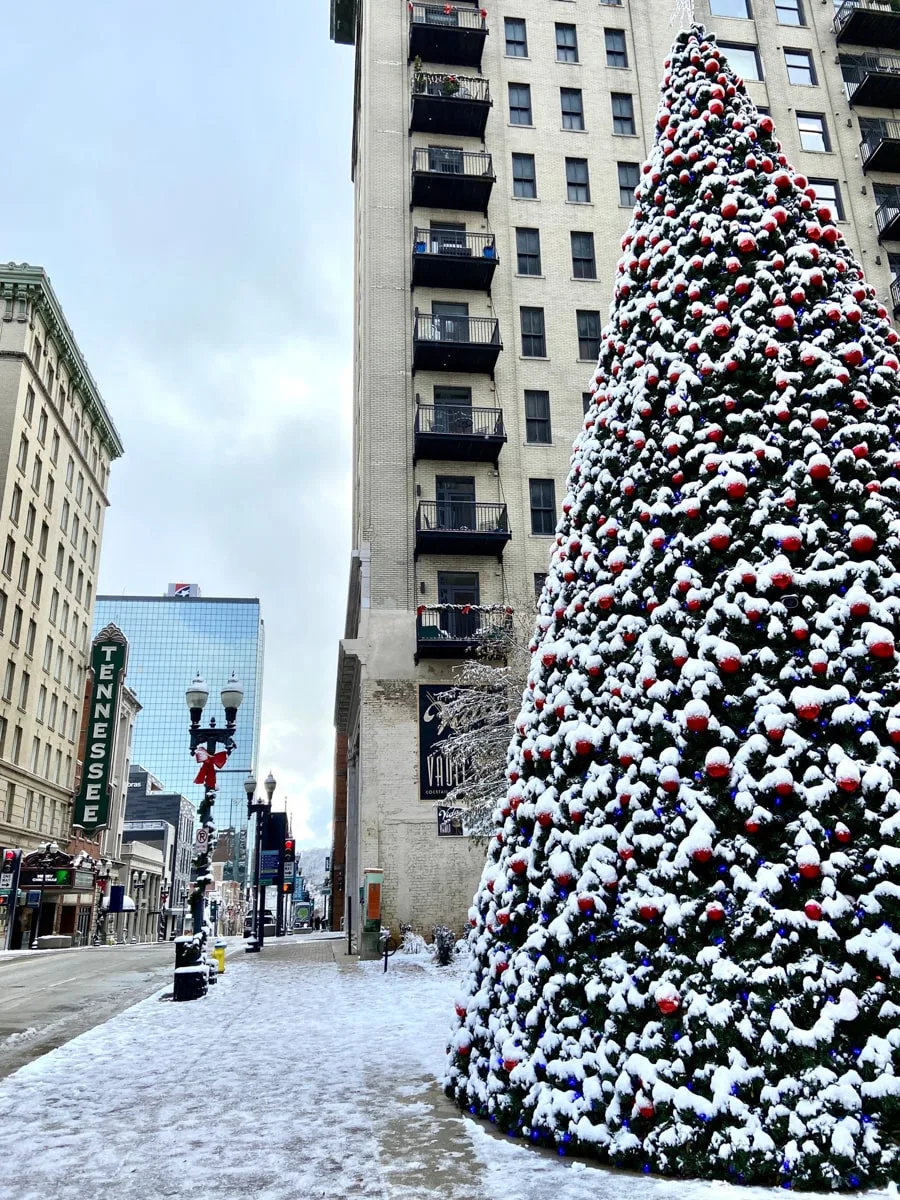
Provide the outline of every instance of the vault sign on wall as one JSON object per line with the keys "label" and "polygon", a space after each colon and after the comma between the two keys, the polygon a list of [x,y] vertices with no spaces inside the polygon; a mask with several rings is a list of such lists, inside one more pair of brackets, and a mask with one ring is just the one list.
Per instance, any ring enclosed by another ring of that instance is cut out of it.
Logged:
{"label": "vault sign on wall", "polygon": [[90,694],[86,745],[80,788],[75,800],[72,824],[88,833],[108,825],[110,801],[110,783],[121,688],[127,661],[127,641],[119,629],[111,624],[99,634],[92,644],[91,666],[93,681]]}

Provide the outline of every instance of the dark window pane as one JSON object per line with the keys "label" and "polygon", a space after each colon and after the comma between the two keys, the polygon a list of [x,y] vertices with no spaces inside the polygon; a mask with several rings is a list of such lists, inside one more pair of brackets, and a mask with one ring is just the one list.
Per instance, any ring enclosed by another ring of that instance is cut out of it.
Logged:
{"label": "dark window pane", "polygon": [[580,202],[589,202],[590,196],[588,169],[588,164],[586,159],[566,158],[567,197],[569,201]]}
{"label": "dark window pane", "polygon": [[639,181],[640,173],[639,163],[618,162],[617,167],[619,190],[619,206],[629,207],[633,206],[635,199],[634,190]]}
{"label": "dark window pane", "polygon": [[525,390],[526,441],[531,444],[550,444],[551,440],[550,409],[550,401],[549,392]]}
{"label": "dark window pane", "polygon": [[547,577],[547,573],[534,573],[533,577],[535,597],[536,602],[540,600],[541,594]]}
{"label": "dark window pane", "polygon": [[579,351],[579,359],[595,360],[599,356],[600,348],[600,315],[599,311],[577,310],[577,321]]}
{"label": "dark window pane", "polygon": [[532,125],[532,118],[530,84],[508,84],[510,121],[512,124],[527,125]]}
{"label": "dark window pane", "polygon": [[590,408],[592,401],[592,392],[583,392],[582,395],[583,412],[586,416]]}
{"label": "dark window pane", "polygon": [[505,51],[507,56],[518,57],[527,57],[526,23],[524,19],[506,17],[505,22]]}
{"label": "dark window pane", "polygon": [[804,50],[784,50],[788,78],[791,83],[803,86],[813,86],[817,83],[811,56],[809,52]]}
{"label": "dark window pane", "polygon": [[540,241],[539,230],[531,228],[516,228],[517,268],[519,274],[540,276],[541,272]]}
{"label": "dark window pane", "polygon": [[826,152],[830,149],[830,145],[825,117],[820,114],[796,113],[801,145],[804,150],[815,152]]}
{"label": "dark window pane", "polygon": [[530,198],[536,198],[536,180],[534,156],[525,154],[512,154],[513,182],[513,192],[514,196]]}
{"label": "dark window pane", "polygon": [[531,519],[531,533],[541,535],[552,535],[555,529],[556,520],[555,488],[553,479],[530,479],[529,484]]}
{"label": "dark window pane", "polygon": [[546,357],[546,349],[544,319],[544,308],[528,307],[520,307],[520,322],[523,357]]}
{"label": "dark window pane", "polygon": [[596,271],[594,241],[593,233],[587,232],[571,232],[571,243],[573,270],[574,277],[578,279],[596,279]]}
{"label": "dark window pane", "polygon": [[625,33],[621,30],[607,29],[604,31],[607,66],[625,69],[628,65]]}
{"label": "dark window pane", "polygon": [[584,130],[583,106],[582,93],[580,89],[560,88],[561,99],[562,127],[567,129]]}
{"label": "dark window pane", "polygon": [[567,62],[578,62],[577,34],[575,25],[557,23],[555,27],[556,31],[556,40],[557,60]]}
{"label": "dark window pane", "polygon": [[817,203],[830,205],[837,220],[844,220],[844,211],[837,182],[833,180],[817,179],[809,178],[809,185],[815,189]]}
{"label": "dark window pane", "polygon": [[613,133],[619,135],[634,135],[636,131],[633,109],[633,97],[629,94],[611,93],[611,100],[613,123]]}

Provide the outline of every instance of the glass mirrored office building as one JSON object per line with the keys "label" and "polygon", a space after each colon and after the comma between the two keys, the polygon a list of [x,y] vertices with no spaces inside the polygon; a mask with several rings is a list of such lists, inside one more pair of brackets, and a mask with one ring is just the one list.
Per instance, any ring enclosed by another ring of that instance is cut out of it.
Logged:
{"label": "glass mirrored office building", "polygon": [[166,792],[184,794],[196,807],[202,797],[202,788],[193,781],[199,768],[189,752],[189,716],[184,691],[197,672],[204,678],[211,692],[203,723],[215,716],[217,725],[225,724],[219,693],[233,671],[244,687],[244,699],[237,716],[236,747],[223,771],[219,772],[219,788],[214,813],[217,828],[236,830],[234,878],[246,880],[246,800],[243,784],[248,772],[258,770],[264,645],[264,628],[258,599],[202,598],[194,585],[177,585],[168,596],[97,596],[95,610],[95,632],[113,621],[129,640],[128,681],[143,706],[135,728],[132,762],[145,768],[161,781]]}

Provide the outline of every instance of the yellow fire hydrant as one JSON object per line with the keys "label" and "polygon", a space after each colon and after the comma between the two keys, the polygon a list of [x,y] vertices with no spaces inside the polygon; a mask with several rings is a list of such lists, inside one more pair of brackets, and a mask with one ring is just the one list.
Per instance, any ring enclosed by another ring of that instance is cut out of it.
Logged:
{"label": "yellow fire hydrant", "polygon": [[226,943],[221,940],[217,940],[212,953],[217,965],[217,973],[221,974],[225,972],[225,959]]}

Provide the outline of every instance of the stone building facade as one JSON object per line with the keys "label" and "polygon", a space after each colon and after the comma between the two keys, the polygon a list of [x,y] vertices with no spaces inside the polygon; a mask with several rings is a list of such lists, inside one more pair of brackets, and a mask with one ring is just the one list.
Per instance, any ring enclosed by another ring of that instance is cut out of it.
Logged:
{"label": "stone building facade", "polygon": [[[427,928],[441,921],[461,930],[484,853],[466,837],[446,836],[423,774],[432,745],[424,720],[423,689],[447,684],[477,629],[489,628],[503,609],[530,612],[548,560],[573,439],[579,430],[639,169],[652,143],[659,82],[673,33],[668,7],[657,0],[489,0],[431,4],[404,0],[331,0],[331,37],[356,49],[351,167],[355,189],[353,541],[346,628],[340,648],[335,718],[339,741],[346,738],[346,780],[336,781],[336,830],[346,818],[346,918],[358,924],[358,889],[364,867],[384,868],[383,918]],[[808,0],[697,0],[696,17],[708,25],[757,104],[770,112],[789,159],[837,209],[847,240],[891,309],[900,303],[900,130],[893,111],[900,97],[900,13],[877,0],[846,0],[837,7]]]}

